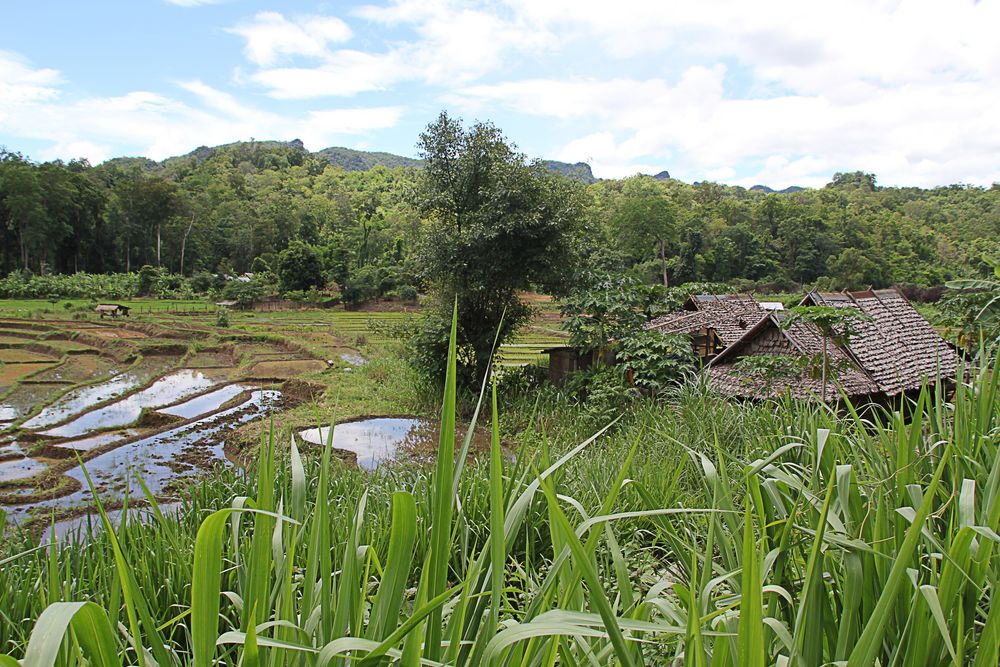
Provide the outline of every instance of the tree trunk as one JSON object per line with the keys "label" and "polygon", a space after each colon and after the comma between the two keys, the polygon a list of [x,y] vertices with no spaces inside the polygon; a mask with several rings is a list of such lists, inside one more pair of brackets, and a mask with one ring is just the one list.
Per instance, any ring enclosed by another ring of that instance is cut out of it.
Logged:
{"label": "tree trunk", "polygon": [[662,280],[664,288],[669,287],[668,280],[666,252],[666,244],[665,240],[661,240],[659,244],[660,246],[661,269],[662,275]]}
{"label": "tree trunk", "polygon": [[184,261],[185,257],[186,241],[192,229],[196,217],[192,215],[191,220],[182,238],[180,253],[180,264],[179,271],[180,275],[184,276]]}
{"label": "tree trunk", "polygon": [[126,238],[126,263],[125,261],[126,267],[126,273],[130,273],[130,241]]}
{"label": "tree trunk", "polygon": [[156,229],[156,252],[157,268],[160,268],[161,264],[161,226],[158,222]]}

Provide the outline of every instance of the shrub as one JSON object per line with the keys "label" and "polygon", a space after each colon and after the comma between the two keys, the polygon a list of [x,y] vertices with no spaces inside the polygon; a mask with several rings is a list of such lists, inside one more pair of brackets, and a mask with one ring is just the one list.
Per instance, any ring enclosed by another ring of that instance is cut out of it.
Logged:
{"label": "shrub", "polygon": [[324,283],[321,260],[318,252],[312,246],[301,241],[294,241],[278,255],[276,270],[281,291],[288,291],[307,290],[311,287],[321,287]]}
{"label": "shrub", "polygon": [[694,373],[697,363],[689,337],[680,335],[669,335],[653,330],[639,330],[621,340],[618,355],[622,363],[633,372],[633,381],[636,387],[650,394],[660,394],[669,387],[677,386]]}
{"label": "shrub", "polygon": [[138,295],[143,296],[149,296],[153,294],[155,285],[160,275],[159,270],[147,264],[142,266],[139,271]]}
{"label": "shrub", "polygon": [[380,296],[379,284],[381,276],[379,267],[372,265],[368,265],[359,268],[352,272],[341,287],[343,301],[349,306],[356,306]]}

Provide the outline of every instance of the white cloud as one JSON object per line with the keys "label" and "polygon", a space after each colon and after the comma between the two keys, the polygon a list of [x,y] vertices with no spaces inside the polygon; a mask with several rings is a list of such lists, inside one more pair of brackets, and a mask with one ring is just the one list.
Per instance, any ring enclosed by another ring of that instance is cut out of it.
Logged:
{"label": "white cloud", "polygon": [[[354,12],[358,17],[385,27],[404,25],[414,33],[413,39],[391,42],[382,50],[363,51],[347,49],[331,49],[327,43],[346,39],[316,39],[308,34],[325,21],[335,25],[343,23],[338,17],[310,17],[293,22],[274,12],[259,13],[251,22],[242,23],[228,30],[245,38],[247,58],[262,67],[249,78],[264,87],[272,97],[280,99],[304,99],[327,96],[346,96],[369,91],[386,89],[401,82],[416,81],[438,86],[450,86],[468,83],[497,70],[514,54],[540,52],[555,42],[552,34],[498,13],[493,6],[474,7],[451,0],[417,1],[401,0],[385,7],[365,6]],[[281,56],[314,58],[316,64],[274,67]]]}
{"label": "white cloud", "polygon": [[0,50],[0,100],[4,100],[4,105],[0,106],[0,123],[3,118],[4,108],[15,105],[56,98],[59,92],[57,87],[61,82],[61,76],[56,69],[33,69],[27,61],[16,54]]}
{"label": "white cloud", "polygon": [[348,41],[352,35],[351,29],[341,19],[330,16],[306,16],[290,21],[277,12],[265,11],[256,14],[252,20],[242,22],[226,30],[244,38],[246,55],[254,63],[261,66],[272,66],[284,57],[301,56],[323,59],[329,55],[328,44]]}
{"label": "white cloud", "polygon": [[256,137],[293,139],[301,138],[308,147],[315,150],[373,131],[393,127],[402,117],[402,109],[394,107],[316,109],[294,115],[281,114],[246,105],[231,95],[197,80],[183,82],[178,85],[193,97],[191,102],[148,91],[133,91],[119,96],[83,98],[65,102],[61,100],[58,73],[44,69],[33,69],[16,58],[0,58],[0,90],[16,89],[22,91],[16,96],[6,99],[0,121],[0,133],[47,142],[47,147],[34,157],[42,159],[85,157],[96,163],[114,155],[139,154],[156,160],[187,152],[199,144],[214,145]]}
{"label": "white cloud", "polygon": [[512,80],[464,87],[444,95],[444,101],[478,113],[497,108],[583,126],[584,132],[557,152],[562,160],[592,159],[597,175],[623,176],[638,164],[658,164],[685,179],[723,178],[743,184],[798,185],[821,184],[838,168],[873,170],[885,183],[932,185],[958,181],[986,184],[1000,177],[995,157],[1000,146],[1000,117],[988,111],[1000,106],[1000,43],[988,26],[1000,25],[1000,2],[960,2],[944,4],[923,0],[821,4],[776,0],[765,7],[735,0],[709,3],[659,3],[624,0],[611,5],[595,0],[509,0],[520,19],[580,43],[595,44],[627,72],[633,63],[662,57],[675,66],[687,63],[679,77]]}

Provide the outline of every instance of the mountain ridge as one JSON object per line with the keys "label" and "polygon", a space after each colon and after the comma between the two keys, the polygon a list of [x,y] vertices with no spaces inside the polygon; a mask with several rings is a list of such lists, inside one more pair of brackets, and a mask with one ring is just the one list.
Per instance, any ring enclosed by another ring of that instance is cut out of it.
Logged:
{"label": "mountain ridge", "polygon": [[[210,147],[202,145],[185,154],[166,158],[159,162],[143,157],[118,157],[107,160],[104,164],[138,164],[144,171],[151,171],[190,159],[200,162],[206,160],[219,151],[241,147],[270,150],[279,149],[315,156],[329,164],[350,171],[365,171],[380,166],[388,168],[420,168],[423,160],[382,151],[369,151],[337,146],[332,146],[309,152],[300,139],[286,140],[252,140],[233,142]],[[540,163],[550,171],[587,185],[603,180],[593,174],[592,166],[586,162],[571,163],[544,159]],[[804,188],[797,186],[792,186],[779,190],[763,185],[754,185],[748,189],[754,192],[785,194],[801,192]],[[669,180],[673,178],[667,169],[649,176],[658,181]]]}

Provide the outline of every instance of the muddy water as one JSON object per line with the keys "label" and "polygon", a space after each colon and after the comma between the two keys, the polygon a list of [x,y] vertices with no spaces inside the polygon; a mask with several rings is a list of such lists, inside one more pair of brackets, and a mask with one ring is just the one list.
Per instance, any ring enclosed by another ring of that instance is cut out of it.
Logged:
{"label": "muddy water", "polygon": [[216,381],[200,371],[187,369],[172,374],[158,380],[147,388],[135,393],[120,401],[89,412],[69,423],[59,427],[42,432],[42,434],[57,437],[75,437],[97,430],[127,425],[137,420],[144,408],[156,408],[174,403],[190,395],[211,387]]}
{"label": "muddy water", "polygon": [[128,429],[121,432],[109,433],[105,433],[73,440],[57,443],[53,446],[62,448],[71,449],[79,451],[86,451],[136,435],[138,431]]}
{"label": "muddy water", "polygon": [[30,458],[17,459],[0,462],[0,481],[10,481],[24,479],[35,475],[43,471],[48,466]]}
{"label": "muddy water", "polygon": [[23,428],[36,429],[58,423],[86,409],[92,405],[120,396],[141,383],[141,379],[138,375],[130,373],[122,373],[103,383],[71,391],[22,425]]}
{"label": "muddy water", "polygon": [[340,354],[342,360],[353,366],[358,366],[366,364],[368,359],[356,352],[351,351]]}
{"label": "muddy water", "polygon": [[[335,425],[333,436],[333,448],[350,451],[356,454],[359,467],[372,471],[381,462],[392,458],[400,447],[405,444],[423,444],[420,440],[424,437],[433,437],[433,429],[427,420],[416,418],[374,418]],[[298,434],[304,441],[315,444],[325,444],[329,434],[329,427],[306,429]]]}
{"label": "muddy water", "polygon": [[180,404],[161,409],[159,412],[180,417],[184,419],[188,419],[215,411],[228,401],[233,399],[249,387],[235,384],[226,386],[214,391],[198,396]]}
{"label": "muddy water", "polygon": [[168,368],[176,360],[169,357],[155,357],[144,361],[139,366],[114,376],[107,381],[70,391],[52,404],[44,409],[37,415],[23,424],[21,428],[36,429],[57,424],[88,409],[92,406],[121,396],[145,383]]}
{"label": "muddy water", "polygon": [[[142,497],[142,490],[135,478],[139,475],[154,495],[163,495],[169,484],[198,473],[205,464],[225,461],[221,433],[266,414],[280,397],[280,392],[273,390],[255,390],[249,399],[238,405],[187,424],[126,444],[86,461],[86,469],[102,497],[121,499],[127,487],[131,496]],[[63,497],[27,505],[8,506],[9,516],[15,521],[23,519],[31,509],[66,508],[89,503],[92,499],[83,471],[78,467],[65,473],[81,483],[81,490]],[[181,459],[188,459],[200,465],[195,465]]]}

